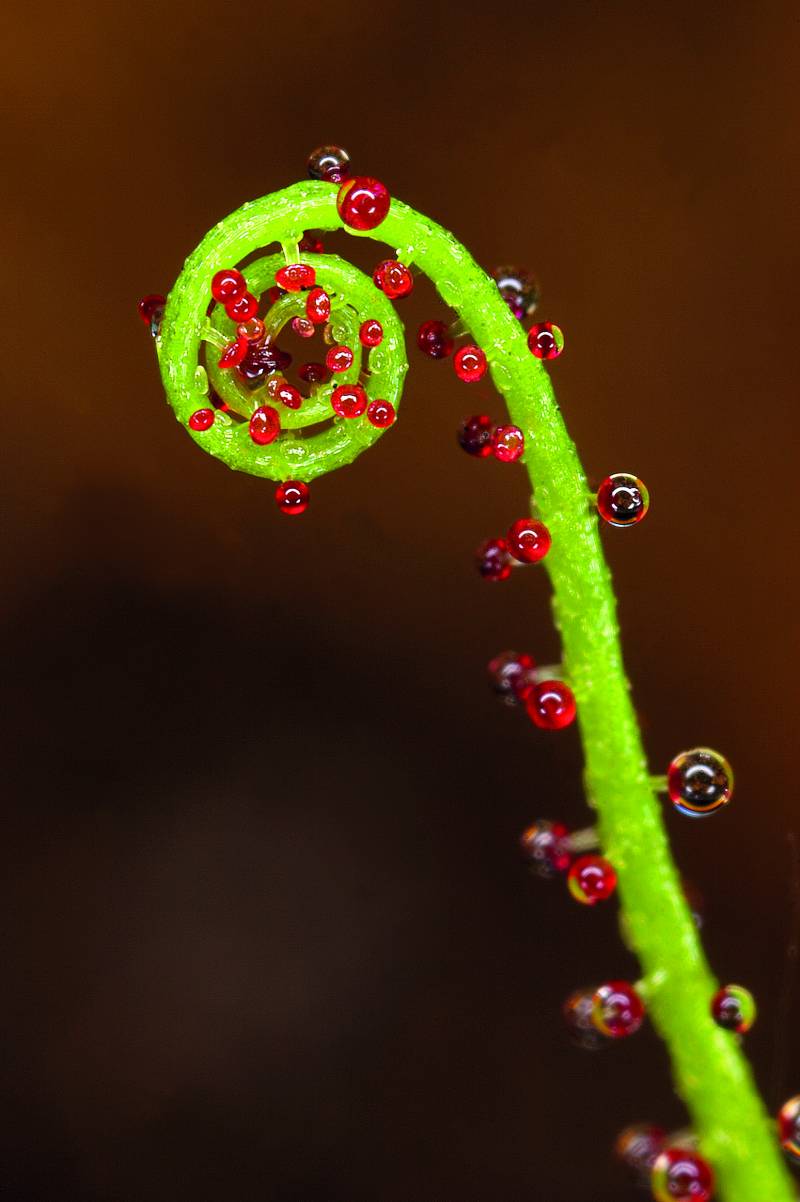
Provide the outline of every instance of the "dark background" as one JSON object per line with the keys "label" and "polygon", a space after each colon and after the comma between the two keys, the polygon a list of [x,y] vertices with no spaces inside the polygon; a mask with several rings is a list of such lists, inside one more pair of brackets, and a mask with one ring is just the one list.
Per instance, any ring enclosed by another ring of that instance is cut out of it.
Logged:
{"label": "dark background", "polygon": [[[3,377],[7,561],[3,593],[3,761],[10,784],[3,833],[2,1197],[83,1202],[159,1202],[218,1198],[278,1202],[619,1202],[636,1197],[609,1155],[615,1133],[628,1120],[685,1121],[653,1031],[592,1058],[569,1046],[557,1011],[572,987],[637,972],[616,933],[614,906],[593,913],[525,874],[514,846],[521,827],[540,813],[586,823],[576,731],[545,737],[491,698],[484,661],[507,645],[556,658],[545,575],[531,570],[496,588],[477,580],[470,551],[526,509],[524,472],[460,454],[452,435],[466,412],[501,407],[488,382],[469,389],[414,350],[400,425],[352,467],[318,482],[303,520],[280,517],[268,483],[231,473],[195,448],[166,409],[149,338],[134,312],[140,294],[168,289],[206,228],[244,201],[302,178],[311,147],[336,140],[397,194],[455,231],[487,267],[518,259],[542,278],[542,314],[565,327],[568,348],[552,375],[590,476],[632,469],[649,483],[653,508],[643,527],[603,535],[620,593],[626,655],[654,769],[686,745],[718,745],[738,771],[736,804],[708,824],[667,818],[680,867],[707,896],[706,947],[721,978],[751,985],[761,1007],[748,1047],[771,1108],[800,1086],[800,1046],[779,1005],[791,894],[787,833],[796,827],[798,621],[796,380],[798,28],[795,4],[507,4],[104,5],[18,4],[6,15]],[[443,308],[423,281],[400,310],[409,328]],[[381,252],[357,247],[366,266]]]}

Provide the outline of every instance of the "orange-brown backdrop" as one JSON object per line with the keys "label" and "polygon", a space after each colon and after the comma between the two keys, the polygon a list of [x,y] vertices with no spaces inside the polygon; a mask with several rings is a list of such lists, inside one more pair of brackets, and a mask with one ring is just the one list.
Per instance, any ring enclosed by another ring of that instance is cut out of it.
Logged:
{"label": "orange-brown backdrop", "polygon": [[[620,594],[627,660],[654,768],[698,741],[721,747],[738,771],[736,804],[707,824],[668,819],[679,864],[707,897],[706,944],[719,975],[754,987],[762,1015],[747,1044],[770,1104],[800,1086],[800,1048],[780,1008],[790,891],[787,833],[797,826],[797,304],[797,13],[792,3],[439,5],[411,2],[268,5],[43,3],[6,14],[3,374],[7,571],[4,584],[3,765],[10,782],[4,831],[2,1192],[16,1201],[167,1202],[214,1198],[295,1202],[619,1202],[630,1195],[608,1148],[625,1121],[684,1122],[663,1051],[651,1031],[592,1060],[570,1047],[560,1027],[559,1002],[572,987],[636,970],[616,934],[614,906],[594,914],[525,875],[514,846],[520,828],[539,813],[585,823],[576,732],[544,737],[489,696],[483,664],[503,646],[525,647],[546,663],[557,654],[544,574],[530,570],[495,588],[476,579],[471,548],[526,509],[524,473],[463,456],[452,435],[465,412],[501,408],[489,384],[467,388],[415,350],[400,425],[352,467],[318,483],[304,520],[281,518],[266,483],[233,474],[195,448],[166,409],[149,338],[134,313],[139,295],[168,288],[204,230],[243,201],[301,178],[310,147],[335,140],[404,199],[454,230],[486,266],[514,259],[535,268],[543,284],[542,314],[565,327],[568,348],[552,374],[589,474],[634,469],[651,486],[652,513],[638,530],[604,535]],[[423,282],[400,310],[409,330],[442,308]]]}

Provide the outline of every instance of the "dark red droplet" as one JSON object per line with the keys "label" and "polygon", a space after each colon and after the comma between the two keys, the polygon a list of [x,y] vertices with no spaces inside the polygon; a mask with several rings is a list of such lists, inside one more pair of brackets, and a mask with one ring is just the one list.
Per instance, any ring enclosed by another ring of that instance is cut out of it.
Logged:
{"label": "dark red droplet", "polygon": [[349,347],[342,345],[337,345],[330,348],[326,353],[325,364],[329,371],[335,374],[346,371],[352,366],[354,358],[353,352]]}
{"label": "dark red droplet", "polygon": [[783,1150],[794,1164],[800,1164],[800,1095],[795,1095],[784,1102],[778,1114],[778,1136]]}
{"label": "dark red droplet", "polygon": [[645,1007],[634,986],[625,981],[611,981],[600,985],[593,995],[593,1008],[592,1015],[595,1026],[605,1035],[613,1039],[626,1038],[638,1031],[645,1017]]}
{"label": "dark red droplet", "polygon": [[654,1197],[660,1202],[709,1202],[714,1193],[714,1176],[710,1165],[692,1149],[672,1146],[662,1149],[653,1164],[651,1182]]}
{"label": "dark red droplet", "polygon": [[368,319],[361,324],[359,332],[360,341],[363,345],[371,348],[380,345],[383,339],[383,328],[380,322],[375,319]]}
{"label": "dark red droplet", "polygon": [[214,276],[211,283],[211,292],[213,299],[222,304],[226,304],[243,294],[246,289],[246,282],[242,273],[235,268],[219,270]]}
{"label": "dark red droplet", "polygon": [[755,999],[750,991],[740,985],[731,984],[722,987],[714,995],[711,1002],[711,1013],[715,1022],[722,1028],[742,1035],[748,1032],[756,1021],[757,1009]]}
{"label": "dark red droplet", "polygon": [[494,427],[492,420],[486,415],[475,415],[465,419],[461,424],[457,433],[457,438],[460,446],[468,454],[475,457],[485,458],[492,454],[492,439]]}
{"label": "dark red droplet", "polygon": [[203,408],[192,413],[188,420],[188,424],[191,429],[197,432],[203,432],[209,429],[213,425],[215,418],[214,410],[210,408]]}
{"label": "dark red droplet", "polygon": [[442,320],[427,320],[420,325],[417,336],[417,344],[419,349],[430,358],[437,360],[449,357],[452,353],[454,345],[454,340],[449,331],[449,327]]}
{"label": "dark red droplet", "polygon": [[465,382],[476,382],[483,378],[486,372],[487,366],[486,356],[480,348],[472,344],[466,344],[457,351],[453,360],[455,372],[459,379]]}
{"label": "dark red droplet", "polygon": [[361,176],[346,180],[340,187],[337,198],[337,210],[342,221],[346,226],[359,231],[371,230],[381,224],[388,214],[391,202],[390,194],[384,184],[374,178]]}
{"label": "dark red droplet", "polygon": [[237,335],[236,339],[228,344],[224,349],[218,362],[218,366],[222,369],[232,368],[241,364],[244,360],[252,343],[245,337]]}
{"label": "dark red droplet", "polygon": [[527,712],[534,724],[542,729],[559,730],[571,724],[576,716],[576,703],[572,690],[561,680],[548,680],[537,683],[526,700]]}
{"label": "dark red droplet", "polygon": [[521,518],[513,523],[509,529],[507,536],[507,541],[510,551],[514,558],[523,563],[535,563],[540,561],[549,551],[551,544],[551,537],[547,528],[543,523],[530,518]]}
{"label": "dark red droplet", "polygon": [[258,301],[251,293],[245,292],[240,296],[229,302],[225,305],[225,311],[227,316],[232,320],[238,323],[244,323],[256,315],[258,308]]}
{"label": "dark red droplet", "polygon": [[338,184],[349,176],[349,155],[344,148],[333,145],[326,145],[317,148],[311,152],[307,161],[307,170],[310,178]]}
{"label": "dark red droplet", "polygon": [[492,455],[501,462],[508,463],[517,461],[524,452],[525,442],[523,433],[516,425],[503,425],[495,428],[492,439]]}
{"label": "dark red droplet", "polygon": [[568,885],[572,896],[583,904],[591,906],[610,897],[616,889],[617,879],[615,871],[610,863],[602,857],[593,855],[579,857],[571,866],[568,876]]}
{"label": "dark red droplet", "polygon": [[316,282],[316,271],[312,266],[300,263],[288,264],[276,271],[275,278],[277,285],[288,292],[297,292],[305,288],[313,288]]}
{"label": "dark red droplet", "polygon": [[249,427],[249,434],[254,443],[261,446],[271,444],[279,435],[281,428],[279,414],[273,407],[264,405],[256,409],[250,418]]}
{"label": "dark red droplet", "polygon": [[394,407],[389,401],[382,399],[377,399],[369,404],[367,411],[367,417],[369,422],[374,426],[382,429],[390,426],[396,421],[396,415]]}
{"label": "dark red droplet", "polygon": [[490,539],[481,544],[476,551],[475,558],[478,572],[485,579],[492,581],[503,581],[510,576],[512,569],[512,563],[505,540],[501,539]]}
{"label": "dark red droplet", "polygon": [[535,357],[545,360],[550,360],[558,357],[562,352],[564,345],[564,337],[560,328],[550,322],[541,322],[532,326],[528,334],[528,348]]}
{"label": "dark red droplet", "polygon": [[324,252],[324,247],[322,239],[318,234],[313,231],[305,231],[298,247],[299,251],[303,253],[316,253],[320,254]]}
{"label": "dark red droplet", "polygon": [[366,411],[368,404],[368,399],[364,388],[357,384],[345,384],[334,388],[331,398],[331,403],[334,410],[341,417],[351,419],[359,417]]}
{"label": "dark red droplet", "polygon": [[160,294],[148,294],[139,300],[137,307],[138,314],[143,322],[151,328],[153,319],[159,311],[162,312],[166,304],[166,298]]}
{"label": "dark red droplet", "polygon": [[280,381],[272,395],[286,407],[292,410],[297,410],[302,406],[303,398],[300,392],[290,384],[284,380]]}
{"label": "dark red droplet", "polygon": [[609,524],[618,527],[632,526],[641,521],[647,513],[649,506],[649,493],[643,482],[632,474],[626,473],[615,473],[605,478],[600,484],[597,494],[597,507],[600,517]]}
{"label": "dark red droplet", "polygon": [[301,365],[298,370],[298,376],[306,383],[313,384],[325,382],[329,379],[329,372],[323,363],[312,361]]}
{"label": "dark red droplet", "polygon": [[320,287],[314,287],[308,294],[306,300],[306,314],[309,320],[316,324],[323,324],[329,320],[331,309],[330,298],[326,291]]}
{"label": "dark red droplet", "polygon": [[517,706],[525,700],[535,684],[535,662],[529,654],[512,651],[505,651],[494,657],[488,664],[488,672],[496,694],[507,706]]}
{"label": "dark red droplet", "polygon": [[245,383],[251,389],[258,387],[264,380],[266,376],[276,371],[286,370],[292,361],[291,355],[280,349],[277,345],[267,342],[260,344],[250,342],[246,353],[241,363],[237,367],[237,374]]}
{"label": "dark red droplet", "polygon": [[308,486],[300,481],[287,481],[280,484],[276,489],[275,500],[281,512],[290,515],[298,515],[304,513],[308,506],[310,497]]}
{"label": "dark red droplet", "polygon": [[398,299],[409,295],[413,288],[414,281],[411,271],[402,263],[396,260],[384,260],[377,265],[373,273],[373,283],[391,299]]}

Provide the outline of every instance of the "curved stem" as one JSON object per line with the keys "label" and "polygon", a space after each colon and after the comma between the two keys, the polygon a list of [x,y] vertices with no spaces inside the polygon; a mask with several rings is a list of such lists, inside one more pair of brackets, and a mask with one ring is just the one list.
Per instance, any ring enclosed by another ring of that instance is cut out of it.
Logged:
{"label": "curved stem", "polygon": [[790,1202],[794,1191],[748,1066],[735,1039],[712,1021],[709,1002],[716,988],[671,857],[660,807],[653,789],[622,659],[614,591],[600,542],[596,512],[589,504],[585,474],[559,411],[547,372],[527,348],[523,330],[499,298],[495,285],[448,233],[394,201],[381,238],[392,235],[414,246],[414,258],[462,318],[487,355],[495,383],[504,396],[513,421],[523,429],[526,441],[525,463],[541,517],[554,540],[544,563],[552,582],[554,618],[562,638],[563,660],[576,697],[586,764],[586,789],[598,814],[603,845],[618,874],[620,899],[631,941],[648,983],[647,998],[649,1013],[670,1051],[675,1083],[693,1117],[703,1151],[714,1166],[726,1202]]}
{"label": "curved stem", "polygon": [[[554,616],[563,644],[563,661],[577,700],[588,797],[597,811],[603,848],[616,869],[627,931],[643,970],[649,1015],[669,1048],[675,1083],[692,1116],[703,1152],[714,1166],[721,1196],[728,1202],[791,1202],[795,1195],[773,1131],[736,1038],[718,1027],[710,1017],[710,1000],[716,988],[674,866],[630,696],[620,647],[615,598],[582,465],[561,417],[547,372],[527,350],[525,332],[498,295],[496,285],[449,232],[395,199],[386,220],[370,235],[400,249],[399,257],[422,268],[486,353],[493,378],[526,442],[524,461],[535,493],[537,510],[552,534],[552,548],[544,563],[552,582]],[[218,267],[238,260],[230,251],[261,245],[289,228],[343,229],[335,207],[336,189],[329,184],[299,184],[245,206],[214,229],[186,266],[192,275],[200,262]],[[177,305],[170,296],[168,315],[175,319],[187,287],[184,273],[177,285]]]}

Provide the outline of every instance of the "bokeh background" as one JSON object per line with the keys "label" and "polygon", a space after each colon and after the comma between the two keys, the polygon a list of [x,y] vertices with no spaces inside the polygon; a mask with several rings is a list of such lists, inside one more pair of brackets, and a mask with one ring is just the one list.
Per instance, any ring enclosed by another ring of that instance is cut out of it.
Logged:
{"label": "bokeh background", "polygon": [[[586,823],[576,731],[544,737],[490,696],[484,662],[509,645],[551,663],[557,654],[544,574],[531,569],[496,587],[476,578],[471,549],[526,510],[524,472],[461,454],[453,430],[467,412],[502,410],[488,382],[469,388],[414,350],[400,424],[352,467],[316,483],[309,514],[291,522],[276,513],[269,484],[232,473],[194,447],[166,409],[149,336],[134,312],[139,295],[167,289],[207,228],[242,202],[301,178],[311,147],[335,141],[400,196],[455,231],[487,267],[515,259],[539,273],[543,315],[564,326],[568,350],[553,369],[558,395],[591,477],[631,469],[647,480],[654,501],[644,526],[603,535],[619,589],[626,655],[654,769],[687,745],[718,745],[737,768],[736,804],[708,824],[667,818],[680,866],[706,897],[705,943],[719,976],[754,987],[762,1015],[747,1044],[770,1107],[800,1087],[796,1017],[782,1014],[791,889],[788,836],[796,827],[798,647],[796,300],[798,274],[797,7],[787,1],[713,5],[420,3],[266,5],[43,3],[6,12],[3,226],[5,515],[2,699],[4,771],[0,1195],[16,1201],[153,1202],[222,1198],[246,1202],[627,1202],[637,1197],[609,1153],[617,1129],[633,1119],[683,1124],[664,1052],[651,1030],[594,1058],[568,1044],[558,1007],[572,987],[637,971],[616,935],[614,905],[591,913],[526,874],[515,849],[521,827],[540,814]],[[409,329],[443,309],[424,280],[400,310]],[[380,248],[358,244],[355,258],[368,267]]]}

